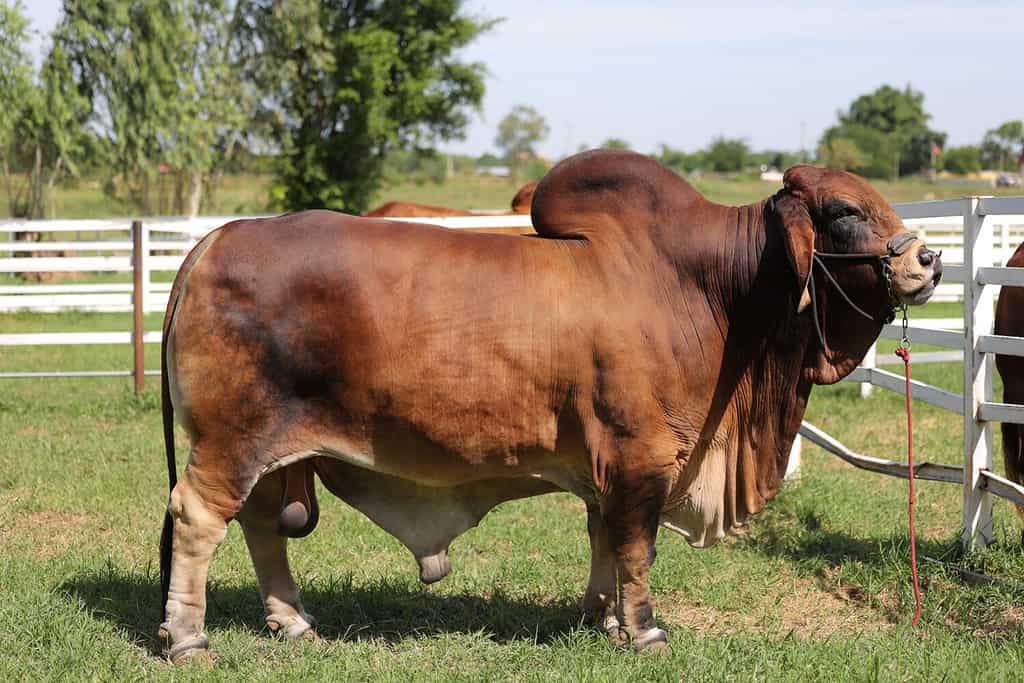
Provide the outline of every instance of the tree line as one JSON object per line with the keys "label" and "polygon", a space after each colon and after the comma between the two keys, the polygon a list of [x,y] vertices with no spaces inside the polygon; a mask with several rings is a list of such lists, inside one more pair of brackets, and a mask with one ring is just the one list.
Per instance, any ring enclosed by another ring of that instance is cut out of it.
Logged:
{"label": "tree line", "polygon": [[[986,132],[979,144],[944,149],[948,134],[929,128],[930,117],[924,106],[924,94],[907,85],[903,90],[884,84],[872,92],[857,97],[847,109],[837,113],[838,122],[824,131],[813,156],[804,150],[798,153],[779,150],[753,151],[744,139],[719,136],[713,139],[707,148],[688,152],[663,144],[653,156],[683,175],[699,171],[734,173],[764,166],[782,170],[800,161],[812,161],[829,167],[852,171],[870,178],[892,178],[942,170],[957,174],[967,174],[986,169],[1001,171],[1017,170],[1024,157],[1024,122],[1017,120],[1008,121]],[[543,117],[530,107],[518,106],[502,120],[495,143],[509,163],[532,153],[548,131]],[[627,141],[610,137],[600,146],[615,148],[630,147]]]}

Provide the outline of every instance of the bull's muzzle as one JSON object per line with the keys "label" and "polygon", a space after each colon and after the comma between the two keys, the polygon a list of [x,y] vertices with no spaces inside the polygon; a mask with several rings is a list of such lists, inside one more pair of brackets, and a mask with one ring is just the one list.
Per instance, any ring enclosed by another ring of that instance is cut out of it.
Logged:
{"label": "bull's muzzle", "polygon": [[893,290],[900,303],[911,305],[920,305],[926,303],[933,294],[941,279],[943,267],[940,253],[928,248],[926,244],[909,233],[903,233],[899,237],[907,236],[900,240],[891,240],[890,253],[892,257],[893,279]]}

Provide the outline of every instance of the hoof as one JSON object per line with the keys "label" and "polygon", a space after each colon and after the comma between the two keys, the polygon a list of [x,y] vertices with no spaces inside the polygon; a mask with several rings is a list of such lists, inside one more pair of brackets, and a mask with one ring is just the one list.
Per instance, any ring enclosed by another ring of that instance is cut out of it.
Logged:
{"label": "hoof", "polygon": [[666,654],[670,653],[667,636],[664,630],[658,628],[654,628],[649,630],[633,641],[633,647],[638,652],[646,652]]}
{"label": "hoof", "polygon": [[317,638],[315,630],[316,620],[310,615],[303,612],[301,616],[291,618],[287,622],[271,616],[266,617],[266,624],[269,630],[276,635],[289,639],[308,638],[313,639]]}
{"label": "hoof", "polygon": [[163,653],[166,659],[176,665],[192,661],[203,661],[211,664],[213,660],[209,653],[209,642],[204,633],[183,640],[175,644],[170,645],[170,631],[166,623],[161,625],[158,634],[167,644]]}

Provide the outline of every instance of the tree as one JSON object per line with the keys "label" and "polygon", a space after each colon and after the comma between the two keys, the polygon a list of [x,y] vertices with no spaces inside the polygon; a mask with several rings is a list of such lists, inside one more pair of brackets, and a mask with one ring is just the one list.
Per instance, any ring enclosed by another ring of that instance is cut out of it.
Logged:
{"label": "tree", "polygon": [[434,147],[437,142],[462,137],[468,120],[468,108],[479,107],[484,91],[483,64],[462,62],[452,55],[494,24],[464,14],[461,0],[425,0],[415,3],[396,0],[345,2],[338,0],[244,0],[237,40],[246,57],[247,75],[260,89],[259,110],[270,123],[272,138],[281,151],[277,193],[285,209],[330,208],[362,213],[382,179],[385,157],[394,149]]}
{"label": "tree", "polygon": [[630,144],[622,139],[613,137],[605,140],[601,145],[602,148],[611,149],[618,149],[627,150],[631,149]]}
{"label": "tree", "polygon": [[500,157],[490,152],[486,152],[476,159],[476,165],[479,167],[488,167],[501,165],[503,161]]}
{"label": "tree", "polygon": [[83,153],[82,138],[87,106],[73,77],[67,55],[57,46],[50,50],[38,72],[28,52],[28,20],[23,16],[21,3],[1,1],[0,6],[0,100],[6,104],[0,111],[0,156],[10,215],[41,219],[46,213],[52,188],[63,171],[75,171],[75,160]]}
{"label": "tree", "polygon": [[1,0],[0,5],[0,100],[3,104],[0,108],[0,165],[10,213],[14,216],[25,215],[21,190],[14,180],[12,166],[19,161],[18,156],[21,149],[19,142],[19,129],[37,100],[38,93],[33,82],[33,69],[31,59],[26,49],[29,38],[29,23],[23,12],[23,6],[19,0],[12,3],[7,0]]}
{"label": "tree", "polygon": [[[54,45],[67,53],[74,74],[90,104],[90,128],[100,136],[111,153],[111,163],[139,208],[146,213],[152,210],[151,186],[161,162],[176,169],[176,211],[195,215],[198,210],[204,175],[227,157],[249,114],[249,104],[253,99],[231,58],[241,0],[230,13],[227,0],[170,0],[139,3],[132,0],[65,0],[63,17],[54,33]],[[189,186],[187,203],[183,196],[186,182]]]}
{"label": "tree", "polygon": [[987,131],[983,138],[980,152],[982,161],[986,167],[998,170],[1016,170],[1016,164],[1019,154],[1024,153],[1024,120],[1015,120],[1006,122],[994,129]]}
{"label": "tree", "polygon": [[[894,176],[898,156],[897,141],[893,136],[863,125],[851,124],[827,129],[818,150],[831,150],[833,140],[840,139],[845,140],[860,152],[860,163],[847,169],[865,176],[876,178],[885,178]],[[847,161],[852,148],[846,147]]]}
{"label": "tree", "polygon": [[[226,0],[193,0],[184,4],[182,21],[184,28],[178,48],[181,55],[177,79],[182,91],[172,106],[172,135],[166,139],[162,159],[178,170],[175,192],[175,212],[191,217],[198,214],[205,181],[229,162],[242,139],[254,103],[258,95],[249,83],[238,77],[241,65],[235,58],[232,40],[240,20],[241,2],[237,2],[232,13]],[[188,189],[187,198],[183,198],[186,182]]]}
{"label": "tree", "polygon": [[917,172],[930,166],[933,145],[944,146],[946,134],[929,129],[927,125],[930,116],[924,109],[924,95],[908,86],[902,91],[884,84],[873,92],[856,98],[847,111],[838,113],[839,124],[825,131],[820,145],[829,146],[834,138],[844,138],[851,141],[868,157],[859,171],[875,177]]}
{"label": "tree", "polygon": [[31,151],[33,161],[28,177],[28,201],[25,215],[31,218],[43,218],[47,211],[56,181],[65,172],[77,175],[77,161],[85,152],[84,138],[89,105],[73,75],[71,65],[66,54],[59,45],[54,45],[44,61],[39,76],[39,81],[27,103],[23,113],[19,137],[23,146]]}
{"label": "tree", "polygon": [[706,163],[710,170],[721,172],[737,172],[743,169],[746,164],[750,150],[746,142],[741,139],[730,139],[722,137],[716,137],[712,142],[706,153]]}
{"label": "tree", "polygon": [[818,161],[829,168],[844,170],[857,171],[865,166],[866,156],[852,140],[842,137],[835,137],[820,145],[818,151]]}
{"label": "tree", "polygon": [[980,154],[978,147],[972,146],[963,146],[946,149],[941,157],[941,165],[943,169],[952,173],[964,175],[977,172],[981,170],[982,166]]}
{"label": "tree", "polygon": [[536,157],[535,146],[548,136],[549,127],[545,120],[534,108],[524,105],[517,105],[499,123],[495,145],[504,152],[505,161],[513,171],[513,182],[517,179],[519,165]]}

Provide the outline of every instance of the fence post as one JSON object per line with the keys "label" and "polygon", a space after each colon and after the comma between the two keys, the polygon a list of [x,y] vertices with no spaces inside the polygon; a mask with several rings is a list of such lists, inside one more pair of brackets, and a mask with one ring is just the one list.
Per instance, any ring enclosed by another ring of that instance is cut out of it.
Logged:
{"label": "fence post", "polygon": [[151,249],[152,227],[147,223],[142,221],[142,291],[143,313],[152,312],[154,308],[152,298],[152,268]]}
{"label": "fence post", "polygon": [[[877,342],[872,344],[865,355],[860,366],[867,369],[873,369],[877,367]],[[869,380],[868,382],[860,382],[860,394],[861,398],[866,399],[872,395],[873,390],[873,386]]]}
{"label": "fence post", "polygon": [[797,433],[792,445],[784,477],[785,481],[794,481],[800,479],[802,440],[802,436]]}
{"label": "fence post", "polygon": [[145,229],[141,221],[134,220],[131,227],[133,247],[132,254],[133,294],[133,327],[132,342],[134,353],[133,375],[135,392],[140,393],[144,388],[145,377],[144,372],[144,309],[147,289],[144,278],[146,262],[146,252],[148,248],[148,241],[145,237]]}
{"label": "fence post", "polygon": [[963,226],[963,257],[965,274],[964,291],[964,446],[963,521],[962,543],[967,551],[990,544],[992,540],[992,497],[982,486],[980,471],[992,468],[992,426],[977,419],[979,402],[992,400],[992,380],[993,360],[991,355],[977,352],[978,337],[991,334],[994,318],[994,301],[993,288],[978,284],[978,268],[992,266],[995,248],[992,226],[978,211],[979,198],[967,198]]}

